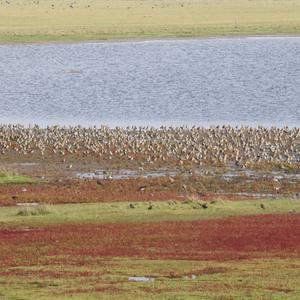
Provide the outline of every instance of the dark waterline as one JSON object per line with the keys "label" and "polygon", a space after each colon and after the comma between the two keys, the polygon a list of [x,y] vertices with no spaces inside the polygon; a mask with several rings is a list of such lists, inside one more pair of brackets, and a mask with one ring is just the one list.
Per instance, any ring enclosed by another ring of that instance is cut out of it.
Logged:
{"label": "dark waterline", "polygon": [[300,37],[266,37],[260,38],[206,39],[139,41],[105,43],[52,44],[32,45],[0,45],[0,123],[38,124],[44,126],[49,124],[72,125],[96,125],[105,124],[111,126],[144,125],[188,125],[207,126],[213,124],[219,124],[295,126],[300,126]]}

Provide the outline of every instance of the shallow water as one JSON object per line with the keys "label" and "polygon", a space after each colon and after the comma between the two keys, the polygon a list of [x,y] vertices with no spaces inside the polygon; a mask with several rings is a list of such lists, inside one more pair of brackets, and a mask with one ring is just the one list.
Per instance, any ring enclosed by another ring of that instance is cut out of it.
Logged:
{"label": "shallow water", "polygon": [[76,177],[80,178],[81,179],[122,179],[143,178],[154,178],[168,176],[175,176],[180,172],[176,171],[163,170],[149,171],[130,170],[128,169],[115,170],[107,171],[103,169],[101,170],[97,170],[94,172],[83,173],[81,172],[76,173]]}
{"label": "shallow water", "polygon": [[25,45],[0,45],[0,122],[5,123],[71,124],[94,125],[106,124],[111,126],[140,125],[205,125],[223,123],[257,125],[300,126],[300,37],[203,39],[131,42]]}
{"label": "shallow water", "polygon": [[258,172],[254,170],[241,170],[237,168],[233,168],[229,169],[223,175],[218,174],[212,169],[202,167],[187,171],[172,169],[158,169],[154,171],[137,170],[127,169],[113,169],[109,170],[103,169],[98,169],[93,172],[76,172],[75,177],[82,179],[120,179],[143,178],[172,177],[179,175],[183,176],[188,177],[195,175],[200,176],[218,176],[222,179],[228,181],[232,181],[241,177],[248,182],[252,182],[258,179],[267,178],[270,180],[275,181],[285,180],[289,182],[296,182],[300,180],[300,173],[287,173],[284,171],[274,171],[269,173],[263,172]]}

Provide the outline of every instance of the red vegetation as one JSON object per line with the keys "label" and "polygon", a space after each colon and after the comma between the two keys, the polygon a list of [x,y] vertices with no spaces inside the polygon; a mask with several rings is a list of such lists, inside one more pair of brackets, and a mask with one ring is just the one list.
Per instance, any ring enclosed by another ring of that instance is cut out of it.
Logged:
{"label": "red vegetation", "polygon": [[176,199],[182,199],[178,192],[178,188],[174,185],[174,188],[167,187],[169,180],[165,178],[146,179],[141,178],[137,179],[115,180],[93,180],[89,181],[77,180],[66,180],[62,182],[54,182],[42,184],[28,184],[24,185],[16,184],[0,185],[0,206],[7,206],[22,202],[66,203],[106,202],[119,201],[154,201]]}
{"label": "red vegetation", "polygon": [[[243,179],[240,183],[223,181],[218,179],[209,179],[201,177],[192,177],[184,180],[178,176],[173,178],[164,177],[158,178],[142,178],[115,180],[75,180],[69,179],[61,182],[55,181],[36,184],[0,184],[0,206],[9,206],[24,202],[37,202],[57,204],[58,203],[77,203],[100,202],[133,201],[155,201],[191,199],[199,199],[207,201],[220,199],[235,200],[254,199],[250,195],[242,196],[235,193],[251,191],[256,193],[260,191],[264,193],[274,192],[274,186],[268,186],[267,181],[261,181],[256,188],[253,184],[245,188],[244,186],[248,181]],[[285,187],[287,193],[293,193],[290,189],[290,184]],[[298,185],[293,183],[295,192],[299,190]],[[269,179],[268,182],[274,183]]]}
{"label": "red vegetation", "polygon": [[67,225],[53,226],[28,230],[0,230],[0,266],[30,265],[35,264],[47,256],[53,257],[64,256],[68,264],[68,256],[79,260],[86,256],[99,257],[131,257],[157,259],[166,259],[221,260],[267,257],[300,257],[300,214],[290,214],[288,215],[274,215],[234,217],[223,219],[199,221],[122,224],[82,225]]}

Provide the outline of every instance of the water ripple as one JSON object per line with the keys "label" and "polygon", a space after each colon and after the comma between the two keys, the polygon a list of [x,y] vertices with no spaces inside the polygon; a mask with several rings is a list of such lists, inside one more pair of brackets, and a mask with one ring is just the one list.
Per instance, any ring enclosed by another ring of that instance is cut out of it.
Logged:
{"label": "water ripple", "polygon": [[300,38],[255,38],[172,40],[145,42],[93,43],[31,45],[0,45],[0,122],[25,123],[36,123],[43,125],[54,123],[92,125],[106,124],[111,126],[122,125],[182,125],[204,125],[221,123],[257,125],[300,126]]}

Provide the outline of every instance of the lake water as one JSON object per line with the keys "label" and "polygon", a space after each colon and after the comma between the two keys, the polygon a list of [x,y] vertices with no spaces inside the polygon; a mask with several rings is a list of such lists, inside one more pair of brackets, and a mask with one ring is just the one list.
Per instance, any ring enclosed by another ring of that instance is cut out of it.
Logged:
{"label": "lake water", "polygon": [[184,125],[235,124],[293,126],[300,126],[300,37],[264,37],[260,38],[202,39],[124,42],[62,44],[16,45],[0,45],[0,123],[36,123],[43,126],[49,124],[69,124],[122,126],[129,125]]}

